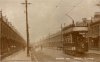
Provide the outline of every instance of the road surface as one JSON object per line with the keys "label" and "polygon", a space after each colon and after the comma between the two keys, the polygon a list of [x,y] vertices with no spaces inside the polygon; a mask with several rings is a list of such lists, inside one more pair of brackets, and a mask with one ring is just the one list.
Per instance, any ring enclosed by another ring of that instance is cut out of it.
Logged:
{"label": "road surface", "polygon": [[87,53],[83,56],[76,57],[74,56],[68,55],[63,53],[62,50],[60,50],[49,48],[44,48],[42,50],[40,49],[35,50],[33,48],[31,54],[32,60],[34,62],[100,62],[100,55],[99,54],[91,53]]}

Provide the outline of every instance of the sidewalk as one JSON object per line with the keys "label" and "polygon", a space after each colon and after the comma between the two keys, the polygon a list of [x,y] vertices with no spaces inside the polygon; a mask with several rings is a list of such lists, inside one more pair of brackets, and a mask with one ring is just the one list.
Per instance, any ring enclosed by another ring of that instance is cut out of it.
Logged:
{"label": "sidewalk", "polygon": [[100,54],[100,51],[94,50],[89,50],[88,53],[91,53]]}
{"label": "sidewalk", "polygon": [[14,55],[11,55],[2,60],[1,62],[32,62],[31,59],[31,57],[27,57],[27,56],[26,52],[27,54],[26,50],[22,50],[18,52],[13,54]]}

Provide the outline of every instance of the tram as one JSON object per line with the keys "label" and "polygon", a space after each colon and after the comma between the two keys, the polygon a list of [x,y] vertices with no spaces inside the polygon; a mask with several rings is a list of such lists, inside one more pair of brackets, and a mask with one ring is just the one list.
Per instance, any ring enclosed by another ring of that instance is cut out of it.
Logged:
{"label": "tram", "polygon": [[63,49],[64,53],[72,55],[81,54],[79,53],[83,54],[88,51],[88,42],[87,41],[86,34],[88,30],[89,29],[85,26],[75,26],[72,25],[68,26],[64,28],[63,29]]}

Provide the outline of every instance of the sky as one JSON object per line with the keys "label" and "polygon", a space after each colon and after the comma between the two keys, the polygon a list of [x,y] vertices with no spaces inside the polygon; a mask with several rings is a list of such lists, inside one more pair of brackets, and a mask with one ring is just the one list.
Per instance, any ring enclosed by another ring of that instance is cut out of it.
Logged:
{"label": "sky", "polygon": [[[49,32],[51,34],[55,33],[60,30],[61,24],[64,24],[65,22],[66,26],[67,26],[67,25],[72,23],[72,20],[73,18],[75,22],[79,21],[83,21],[80,19],[85,18],[89,18],[93,17],[93,16],[95,12],[99,12],[100,11],[100,7],[97,7],[96,4],[100,2],[100,0],[29,0],[27,1],[33,4],[28,5],[28,9],[29,25],[30,41],[31,42],[39,41],[41,39],[47,36],[48,36]],[[25,2],[25,0],[0,0],[0,8],[3,12],[3,15],[7,17],[9,22],[11,22],[11,23],[18,31],[23,37],[24,38],[26,39],[26,29],[25,12],[25,5],[20,4]],[[72,19],[70,17],[66,16],[66,14],[72,17]]]}

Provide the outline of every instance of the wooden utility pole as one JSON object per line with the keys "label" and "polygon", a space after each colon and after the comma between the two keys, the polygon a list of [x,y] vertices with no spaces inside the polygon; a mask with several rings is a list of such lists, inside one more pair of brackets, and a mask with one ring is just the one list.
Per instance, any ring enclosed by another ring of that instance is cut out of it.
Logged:
{"label": "wooden utility pole", "polygon": [[61,23],[61,45],[63,48],[63,28]]}
{"label": "wooden utility pole", "polygon": [[62,41],[62,33],[63,35],[62,30],[62,23],[61,26],[61,43]]}
{"label": "wooden utility pole", "polygon": [[26,15],[26,28],[27,40],[27,56],[30,56],[29,49],[29,31],[28,18],[28,4],[32,4],[27,2],[29,1],[25,0],[25,1],[26,2],[21,4],[25,4],[26,12],[25,11]]}
{"label": "wooden utility pole", "polygon": [[2,9],[0,12],[0,16],[2,19]]}

